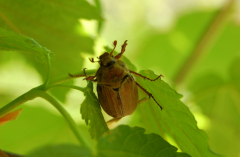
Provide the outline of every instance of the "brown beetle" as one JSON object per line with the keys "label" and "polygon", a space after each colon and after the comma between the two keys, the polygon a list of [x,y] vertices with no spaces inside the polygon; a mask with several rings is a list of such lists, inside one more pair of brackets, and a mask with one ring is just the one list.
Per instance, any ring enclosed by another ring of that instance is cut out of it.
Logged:
{"label": "brown beetle", "polygon": [[[162,108],[155,99],[152,94],[147,91],[135,81],[131,73],[135,74],[151,81],[155,81],[163,75],[158,76],[157,78],[153,80],[148,78],[128,69],[126,65],[123,61],[119,60],[124,52],[127,45],[127,39],[122,46],[121,52],[117,55],[113,57],[113,52],[117,45],[117,41],[113,42],[114,47],[111,53],[106,52],[99,57],[100,61],[96,61],[100,64],[100,68],[97,71],[95,76],[86,76],[85,69],[84,70],[85,75],[74,75],[68,74],[72,77],[81,77],[85,76],[87,80],[97,82],[97,88],[98,98],[101,105],[105,112],[114,118],[108,122],[115,122],[128,115],[131,115],[135,110],[137,106],[142,100],[138,101],[138,91],[137,86],[141,88],[145,92],[149,95],[149,99],[151,96],[159,106],[162,110]],[[93,58],[89,60],[94,63],[94,59]]]}

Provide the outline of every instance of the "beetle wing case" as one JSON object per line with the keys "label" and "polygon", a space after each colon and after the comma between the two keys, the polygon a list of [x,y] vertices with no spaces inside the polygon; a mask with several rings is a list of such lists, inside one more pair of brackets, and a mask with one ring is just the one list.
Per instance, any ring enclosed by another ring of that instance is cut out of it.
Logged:
{"label": "beetle wing case", "polygon": [[101,105],[105,112],[111,116],[115,118],[118,118],[126,116],[132,114],[136,108],[138,103],[138,93],[137,86],[135,82],[135,81],[131,75],[127,75],[127,76],[123,81],[121,85],[118,89],[113,89],[112,87],[104,85],[99,84],[97,85],[98,97]]}

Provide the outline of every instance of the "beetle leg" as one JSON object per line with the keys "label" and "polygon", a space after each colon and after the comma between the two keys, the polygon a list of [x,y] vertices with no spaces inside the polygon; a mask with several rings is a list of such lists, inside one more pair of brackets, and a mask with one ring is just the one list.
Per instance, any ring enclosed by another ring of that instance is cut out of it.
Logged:
{"label": "beetle leg", "polygon": [[148,93],[149,98],[152,97],[150,98],[154,98],[153,99],[158,105],[161,109],[162,111],[162,106],[158,103],[151,93],[150,93],[139,84],[136,82],[137,86],[141,88],[147,95]]}
{"label": "beetle leg", "polygon": [[71,77],[77,77],[75,78],[80,77],[84,77],[86,75],[73,75],[69,73],[67,74]]}
{"label": "beetle leg", "polygon": [[142,103],[147,102],[149,100],[146,98],[142,98],[142,99],[138,101],[138,105]]}
{"label": "beetle leg", "polygon": [[86,75],[86,71],[84,71],[88,68],[85,68],[83,69],[85,78],[82,80],[89,80],[95,82],[98,80],[94,79],[96,76],[88,76]]}
{"label": "beetle leg", "polygon": [[163,75],[159,75],[157,78],[153,79],[148,78],[136,72],[130,70],[129,69],[130,73],[132,73],[139,76],[143,78],[151,81],[155,81],[160,78],[164,76]]}
{"label": "beetle leg", "polygon": [[95,82],[98,80],[94,79],[96,76],[87,76],[85,70],[87,69],[85,68],[83,69],[84,73],[83,75],[73,75],[69,73],[68,73],[70,77],[77,77],[75,78],[80,77],[86,77],[82,80],[89,80]]}
{"label": "beetle leg", "polygon": [[122,117],[118,118],[114,118],[106,122],[108,126],[112,125],[114,123],[118,122]]}
{"label": "beetle leg", "polygon": [[93,63],[98,62],[99,63],[101,61],[94,61],[94,58],[89,58],[89,60]]}
{"label": "beetle leg", "polygon": [[96,76],[89,76],[83,79],[84,80],[89,80],[95,82],[98,80],[94,79]]}
{"label": "beetle leg", "polygon": [[121,52],[117,55],[116,54],[115,59],[119,59],[125,51],[127,44],[127,39],[122,46]]}
{"label": "beetle leg", "polygon": [[117,45],[117,41],[116,39],[113,43],[114,47],[110,54],[112,57],[113,55],[113,53]]}

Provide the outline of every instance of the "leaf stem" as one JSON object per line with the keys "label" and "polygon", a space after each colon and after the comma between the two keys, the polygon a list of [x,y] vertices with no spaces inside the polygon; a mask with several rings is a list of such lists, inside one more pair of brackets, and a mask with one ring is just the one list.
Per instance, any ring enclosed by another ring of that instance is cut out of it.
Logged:
{"label": "leaf stem", "polygon": [[53,105],[62,115],[68,123],[70,127],[80,143],[85,146],[91,149],[91,147],[87,140],[84,137],[81,133],[81,131],[80,133],[76,124],[72,118],[69,114],[62,106],[57,100],[47,93],[41,90],[37,90],[35,91],[38,96],[44,99]]}
{"label": "leaf stem", "polygon": [[46,91],[52,88],[60,87],[69,88],[75,89],[80,91],[84,92],[85,88],[76,86],[74,85],[70,85],[56,84],[58,85],[53,85],[49,86],[44,89]]}
{"label": "leaf stem", "polygon": [[227,3],[217,14],[210,23],[205,32],[202,36],[199,41],[196,45],[192,53],[191,54],[183,64],[180,68],[175,77],[173,80],[174,84],[177,85],[181,84],[193,68],[196,64],[202,57],[202,56],[206,55],[206,52],[211,52],[206,50],[209,48],[210,48],[211,44],[213,44],[214,40],[219,32],[219,31],[224,25],[225,24],[229,14],[228,14],[232,8],[235,1],[236,0],[231,0],[227,2]]}
{"label": "leaf stem", "polygon": [[[60,112],[67,122],[80,143],[85,146],[91,149],[90,145],[78,129],[77,125],[76,124],[73,120],[71,116],[69,114],[62,106],[57,100],[43,90],[39,90],[38,87],[37,87],[20,96],[11,102],[0,109],[0,117],[4,115],[12,110],[25,102],[33,99],[37,97],[40,97],[44,99],[50,103]],[[41,87],[40,85],[39,87]]]}
{"label": "leaf stem", "polygon": [[45,82],[44,81],[43,87],[46,87],[48,84],[50,80],[50,76],[51,72],[50,74],[51,70],[51,66],[50,57],[49,53],[46,55],[45,55],[47,63],[47,76]]}
{"label": "leaf stem", "polygon": [[6,114],[15,108],[24,103],[27,101],[31,100],[37,97],[38,96],[32,93],[33,90],[31,90],[27,92],[15,99],[0,109],[0,117],[4,116]]}

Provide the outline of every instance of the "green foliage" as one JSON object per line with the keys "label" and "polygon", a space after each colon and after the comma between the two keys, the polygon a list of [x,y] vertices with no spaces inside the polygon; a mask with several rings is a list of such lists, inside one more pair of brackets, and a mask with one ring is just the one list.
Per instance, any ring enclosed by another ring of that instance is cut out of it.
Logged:
{"label": "green foliage", "polygon": [[[215,151],[232,156],[238,155],[240,148],[239,142],[240,107],[240,75],[239,71],[240,61],[236,56],[239,52],[240,28],[237,24],[230,21],[216,39],[216,43],[210,49],[206,49],[206,56],[197,58],[198,62],[189,73],[185,83],[191,93],[191,99],[199,108],[206,117],[210,124],[205,130],[210,137],[209,144],[206,134],[197,127],[197,122],[187,106],[180,101],[181,95],[171,88],[168,84],[161,80],[153,82],[137,77],[137,82],[149,91],[162,106],[162,111],[150,97],[148,104],[139,105],[136,111],[129,118],[135,123],[128,123],[135,127],[121,126],[113,130],[109,130],[102,115],[100,105],[96,96],[93,91],[93,85],[90,81],[85,89],[72,85],[72,78],[67,74],[81,71],[83,62],[81,52],[93,54],[94,43],[96,38],[86,33],[80,19],[93,20],[98,23],[97,27],[99,35],[104,21],[100,14],[104,13],[99,0],[94,0],[95,4],[91,5],[86,0],[58,0],[48,1],[26,0],[14,1],[0,0],[0,51],[0,72],[9,70],[2,66],[6,62],[21,60],[36,69],[45,82],[44,84],[36,87],[29,87],[31,90],[16,98],[16,94],[11,91],[0,90],[1,107],[0,112],[0,117],[24,103],[36,97],[44,98],[60,111],[62,117],[46,110],[45,106],[35,101],[28,103],[42,106],[31,108],[27,106],[23,107],[23,111],[18,120],[0,127],[0,143],[0,149],[23,154],[37,148],[28,156],[93,156],[94,152],[98,156],[149,156],[206,157],[220,156],[209,150],[209,145]],[[136,71],[137,60],[141,69],[152,68],[161,72],[170,84],[181,66],[189,56],[218,12],[214,11],[198,11],[180,16],[174,27],[168,32],[155,31],[144,23],[134,26],[130,33],[124,33],[124,37],[134,36],[137,49],[133,51],[138,55],[128,60],[124,55],[120,58],[127,64],[130,70]],[[85,99],[81,105],[80,110],[83,119],[89,127],[76,125],[68,112],[57,100],[47,93],[48,89],[60,102],[65,102],[66,95],[71,87],[84,93]],[[53,56],[54,51],[55,59],[46,67],[39,63],[29,54],[34,53],[38,61],[44,61],[47,55]],[[9,73],[13,82],[9,89],[13,88],[17,90],[23,88],[16,78],[14,73]],[[152,78],[157,76],[151,71],[141,71],[142,75]],[[9,79],[1,77],[0,83],[5,84]],[[42,147],[42,145],[54,145],[59,143],[71,143],[53,146]],[[30,81],[31,76],[27,74],[26,82]],[[96,152],[92,150],[94,143],[97,147]],[[177,147],[185,153],[176,152]],[[111,52],[111,48],[105,47],[106,51]],[[29,52],[31,53],[14,53],[18,51]],[[91,140],[90,135],[99,140]],[[147,133],[157,133],[155,134],[144,134],[146,128]],[[78,141],[82,146],[75,146]],[[68,123],[63,122],[63,116]],[[141,125],[143,128],[134,126]],[[55,87],[66,87],[56,89]],[[172,145],[164,140],[170,141]],[[139,118],[135,118],[138,113]],[[91,135],[87,132],[88,128]],[[135,64],[131,63],[133,59]],[[51,80],[49,80],[51,71]]]}
{"label": "green foliage", "polygon": [[[215,125],[210,128],[209,133],[215,138],[213,138],[215,145],[223,149],[227,147],[230,141],[232,144],[232,149],[231,154],[234,156],[238,151],[240,147],[239,143],[235,140],[240,138],[239,134],[231,133],[234,130],[238,130],[240,125],[240,106],[239,108],[240,100],[239,98],[240,94],[240,75],[239,71],[240,63],[240,59],[238,56],[232,63],[229,69],[229,75],[227,80],[222,79],[219,75],[215,73],[207,74],[200,76],[194,79],[189,85],[189,89],[192,91],[194,95],[192,99],[196,104],[200,106],[204,114],[212,118],[215,124]],[[223,143],[220,141],[228,141],[227,143]],[[218,132],[218,137],[214,132]],[[227,153],[225,149],[223,151]],[[225,133],[228,132],[228,134]]]}
{"label": "green foliage", "polygon": [[[99,14],[96,8],[84,0],[70,0],[72,1],[64,0],[43,1],[33,0],[24,0],[16,1],[0,0],[1,13],[4,18],[0,18],[0,23],[1,27],[32,38],[45,47],[46,47],[54,53],[56,57],[56,61],[52,62],[52,76],[55,77],[72,72],[80,71],[82,69],[83,59],[79,52],[83,52],[93,54],[93,50],[94,40],[84,31],[83,26],[79,21],[79,19],[96,20],[101,22],[102,18]],[[29,64],[35,68],[43,79],[46,77],[45,71],[45,67],[35,61],[29,54],[23,53],[22,55]],[[52,89],[51,93],[59,100],[63,102],[65,101],[67,92],[70,90],[66,88],[60,91]],[[4,58],[5,54],[0,52],[0,58]]]}
{"label": "green foliage", "polygon": [[64,144],[64,145],[46,146],[37,150],[36,150],[25,157],[90,157],[91,153],[91,152],[88,148],[75,145],[70,145]]}
{"label": "green foliage", "polygon": [[[66,74],[70,70],[78,70],[82,66],[75,68],[82,60],[80,56],[79,57],[79,52],[83,52],[93,53],[92,46],[93,48],[93,40],[83,31],[81,23],[77,20],[82,18],[87,19],[91,19],[102,20],[95,7],[91,6],[89,3],[84,0],[75,0],[71,1],[65,0],[47,2],[43,1],[31,0],[12,1],[4,0],[0,0],[1,7],[1,11],[7,19],[11,20],[11,25],[6,21],[8,20],[0,19],[0,23],[2,27],[13,30],[18,33],[26,35],[33,38],[56,54],[57,60],[61,60],[61,65],[58,61],[54,63],[54,74],[57,71],[62,74],[65,70]],[[32,57],[27,59],[32,60]],[[38,66],[33,62],[31,63]],[[77,57],[72,57],[74,55]]]}
{"label": "green foliage", "polygon": [[[171,145],[167,142],[160,136],[156,134],[144,134],[145,129],[138,127],[130,128],[129,126],[121,125],[116,128],[109,133],[101,137],[97,144],[97,156],[106,157],[123,157],[121,156],[130,157],[187,157],[191,157],[185,153],[180,153],[176,152],[177,148]],[[73,145],[58,145],[54,146],[49,146],[41,148],[32,152],[26,157],[70,157],[68,156],[75,157],[75,156],[88,157],[93,156],[91,151],[87,148]]]}
{"label": "green foliage", "polygon": [[40,59],[41,62],[46,61],[46,60],[45,56],[49,55],[51,57],[55,56],[54,55],[51,51],[44,47],[43,47],[37,43],[34,39],[27,37],[23,35],[18,34],[11,31],[6,30],[2,28],[0,28],[0,49],[2,50],[13,51],[17,51],[30,52],[36,54],[37,58]]}
{"label": "green foliage", "polygon": [[[168,85],[168,84],[161,80],[158,80],[153,82],[148,80],[144,80],[144,79],[138,76],[136,81],[145,88],[148,92],[152,93],[156,100],[163,107],[162,111],[153,100],[150,100],[149,105],[145,107],[153,107],[157,115],[156,121],[165,129],[164,131],[168,132],[173,138],[181,149],[192,156],[197,157],[209,156],[208,157],[218,156],[210,151],[208,147],[208,139],[205,133],[197,127],[197,123],[194,117],[186,105],[183,104],[179,99],[181,96]],[[149,70],[139,72],[144,76],[151,78],[155,78],[158,76]]]}
{"label": "green foliage", "polygon": [[[24,154],[33,150],[40,146],[48,144],[63,143],[67,143],[78,144],[76,138],[72,132],[67,124],[60,115],[54,114],[45,108],[43,108],[44,104],[43,103],[34,101],[34,106],[20,106],[23,110],[19,117],[16,121],[13,121],[2,126],[0,126],[0,145],[1,149],[8,150],[11,152],[17,152],[20,154]],[[82,130],[85,128],[80,127],[81,130],[87,133],[87,130]],[[24,146],[23,144],[24,141]]]}
{"label": "green foliage", "polygon": [[97,147],[99,151],[99,154],[104,157],[113,157],[111,156],[120,157],[124,156],[129,157],[143,157],[141,156],[150,157],[154,157],[152,156],[159,157],[165,156],[172,157],[177,157],[177,148],[173,146],[168,143],[160,136],[156,134],[144,134],[145,130],[145,129],[138,127],[131,128],[127,126],[119,126],[119,127],[113,130],[108,134],[104,135],[99,141]]}
{"label": "green foliage", "polygon": [[165,77],[170,78],[174,78],[177,72],[181,66],[183,64],[194,48],[208,25],[213,18],[216,12],[208,11],[205,12],[201,11],[197,11],[190,14],[185,14],[180,17],[176,23],[173,29],[165,33],[157,32],[151,30],[145,33],[145,37],[140,39],[141,40],[136,51],[139,55],[138,59],[141,64],[139,66],[143,69],[147,67],[154,67],[162,73]]}
{"label": "green foliage", "polygon": [[109,130],[103,117],[101,110],[100,104],[98,100],[98,99],[93,91],[93,83],[90,81],[88,81],[88,84],[84,91],[84,94],[86,97],[82,104],[81,103],[81,107],[80,111],[82,116],[82,119],[84,119],[86,124],[90,126],[89,132],[90,132],[92,138],[100,139],[98,138],[101,137],[102,134]]}
{"label": "green foliage", "polygon": [[191,157],[191,156],[185,153],[177,153],[177,157]]}

